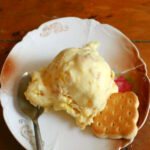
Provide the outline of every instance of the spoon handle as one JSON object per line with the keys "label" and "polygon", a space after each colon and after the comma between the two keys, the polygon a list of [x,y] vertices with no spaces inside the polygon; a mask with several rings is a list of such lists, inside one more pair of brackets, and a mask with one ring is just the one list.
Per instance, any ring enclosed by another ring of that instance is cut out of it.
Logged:
{"label": "spoon handle", "polygon": [[39,125],[37,120],[33,120],[34,130],[35,134],[36,148],[38,150],[43,150],[42,146],[42,142],[40,130]]}

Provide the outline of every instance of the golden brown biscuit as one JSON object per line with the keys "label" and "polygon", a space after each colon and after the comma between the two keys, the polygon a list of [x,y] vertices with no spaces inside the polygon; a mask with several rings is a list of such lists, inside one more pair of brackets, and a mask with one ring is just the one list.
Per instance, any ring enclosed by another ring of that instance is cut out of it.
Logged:
{"label": "golden brown biscuit", "polygon": [[118,139],[123,138],[128,139],[132,139],[136,136],[138,129],[136,124],[138,120],[138,109],[137,109],[139,105],[138,97],[132,92],[127,92],[125,93],[115,93],[111,95],[104,110],[97,115],[94,119],[94,121],[92,125],[92,128],[94,132],[96,135],[97,136],[101,138],[107,138]]}

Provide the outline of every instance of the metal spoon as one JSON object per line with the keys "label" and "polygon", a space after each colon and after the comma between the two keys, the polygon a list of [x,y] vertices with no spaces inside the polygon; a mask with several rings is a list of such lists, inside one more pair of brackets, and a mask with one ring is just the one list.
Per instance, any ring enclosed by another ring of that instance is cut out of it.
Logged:
{"label": "metal spoon", "polygon": [[32,119],[34,128],[35,136],[36,146],[37,150],[43,150],[42,146],[42,142],[41,138],[40,129],[38,123],[38,118],[42,113],[44,109],[40,107],[34,107],[34,106],[30,104],[28,100],[26,100],[24,93],[26,91],[28,84],[31,79],[30,74],[27,72],[25,72],[22,77],[20,81],[18,89],[17,96],[18,103],[20,108],[24,114]]}

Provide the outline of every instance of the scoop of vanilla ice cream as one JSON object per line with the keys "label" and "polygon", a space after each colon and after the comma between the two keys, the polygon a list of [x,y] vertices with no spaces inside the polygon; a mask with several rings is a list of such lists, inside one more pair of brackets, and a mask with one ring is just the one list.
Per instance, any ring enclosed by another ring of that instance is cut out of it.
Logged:
{"label": "scoop of vanilla ice cream", "polygon": [[[93,122],[93,117],[99,112],[103,110],[107,102],[108,97],[113,93],[119,91],[114,81],[114,74],[113,72],[107,63],[99,54],[97,50],[99,43],[97,42],[93,42],[82,48],[72,48],[64,50],[56,56],[54,60],[50,64],[47,68],[42,69],[41,71],[34,72],[30,75],[32,75],[32,81],[29,85],[27,90],[25,93],[26,98],[34,105],[39,105],[44,107],[48,107],[52,105],[56,111],[60,110],[64,110],[75,118],[77,125],[82,129],[89,125]],[[33,92],[36,91],[36,93]]]}

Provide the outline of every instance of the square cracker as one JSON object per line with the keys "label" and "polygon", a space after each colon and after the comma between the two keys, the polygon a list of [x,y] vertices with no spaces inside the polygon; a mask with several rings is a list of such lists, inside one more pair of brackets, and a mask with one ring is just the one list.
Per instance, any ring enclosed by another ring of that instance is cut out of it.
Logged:
{"label": "square cracker", "polygon": [[124,93],[116,93],[112,94],[108,100],[107,104],[104,110],[97,115],[94,119],[94,121],[92,125],[93,133],[94,131],[95,135],[101,138],[107,138],[118,139],[123,138],[128,139],[132,139],[136,136],[138,129],[136,123],[137,125],[138,117],[139,117],[138,110],[139,103],[138,98],[133,92],[126,92]]}

